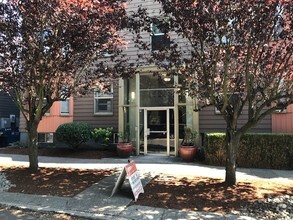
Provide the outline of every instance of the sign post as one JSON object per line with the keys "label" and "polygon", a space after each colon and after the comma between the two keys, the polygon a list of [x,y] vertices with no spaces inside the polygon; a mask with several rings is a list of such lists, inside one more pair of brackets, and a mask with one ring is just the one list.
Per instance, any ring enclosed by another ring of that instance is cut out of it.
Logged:
{"label": "sign post", "polygon": [[136,201],[140,193],[144,193],[143,187],[141,182],[139,174],[137,171],[136,165],[134,161],[132,161],[124,167],[122,172],[119,176],[114,188],[112,191],[111,197],[116,193],[118,189],[120,189],[123,184],[127,175],[131,187],[135,200]]}

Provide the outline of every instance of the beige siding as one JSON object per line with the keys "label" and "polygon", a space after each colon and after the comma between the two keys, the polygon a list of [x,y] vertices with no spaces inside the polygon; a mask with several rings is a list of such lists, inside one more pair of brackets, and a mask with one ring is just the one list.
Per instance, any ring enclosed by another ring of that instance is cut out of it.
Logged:
{"label": "beige siding", "polygon": [[[225,132],[226,126],[226,124],[223,118],[220,114],[215,114],[215,110],[213,106],[210,106],[200,111],[199,116],[199,125],[200,131],[201,133],[208,132]],[[272,120],[270,115],[269,115],[260,122],[256,127],[249,131],[250,132],[271,132],[272,130]],[[240,117],[238,123],[238,128],[240,128],[247,120],[247,109],[244,109],[243,113]]]}
{"label": "beige siding", "polygon": [[27,132],[25,128],[26,128],[26,123],[25,119],[22,114],[20,114],[20,118],[19,129],[20,132]]}

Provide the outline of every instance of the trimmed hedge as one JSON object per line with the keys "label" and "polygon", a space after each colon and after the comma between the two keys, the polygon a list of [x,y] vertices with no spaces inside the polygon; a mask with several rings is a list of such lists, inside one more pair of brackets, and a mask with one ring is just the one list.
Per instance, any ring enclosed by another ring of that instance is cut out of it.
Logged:
{"label": "trimmed hedge", "polygon": [[62,124],[57,128],[56,133],[56,139],[61,142],[67,144],[73,148],[77,148],[83,143],[87,142],[91,137],[91,128],[87,123],[79,122],[71,122],[73,123],[68,123]]}
{"label": "trimmed hedge", "polygon": [[[293,134],[284,134],[256,133],[254,134],[246,134],[242,137],[238,151],[237,156],[237,163],[239,167],[256,168],[284,169],[293,169]],[[206,163],[212,165],[217,165],[224,166],[226,158],[225,141],[225,133],[211,133],[206,135],[205,133],[204,144]]]}

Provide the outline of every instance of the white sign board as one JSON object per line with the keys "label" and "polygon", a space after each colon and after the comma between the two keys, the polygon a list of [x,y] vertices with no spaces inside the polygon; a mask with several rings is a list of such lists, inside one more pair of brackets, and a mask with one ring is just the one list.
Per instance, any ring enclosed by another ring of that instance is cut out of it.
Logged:
{"label": "white sign board", "polygon": [[140,193],[144,193],[143,187],[141,182],[139,173],[137,171],[136,165],[134,161],[131,161],[129,164],[124,167],[122,172],[119,176],[111,195],[111,197],[115,194],[117,190],[121,188],[126,177],[127,176],[129,180],[130,185],[134,196],[135,200],[136,201]]}
{"label": "white sign board", "polygon": [[144,193],[143,187],[141,182],[139,173],[137,171],[136,165],[134,161],[133,161],[126,165],[125,168],[126,172],[129,179],[130,184],[132,191],[134,195],[135,201],[136,201],[140,193]]}

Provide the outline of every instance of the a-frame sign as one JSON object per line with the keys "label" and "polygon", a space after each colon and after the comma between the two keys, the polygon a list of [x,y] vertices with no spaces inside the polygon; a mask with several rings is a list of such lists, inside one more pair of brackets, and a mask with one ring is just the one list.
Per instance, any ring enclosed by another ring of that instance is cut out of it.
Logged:
{"label": "a-frame sign", "polygon": [[111,196],[111,197],[122,187],[124,180],[125,182],[126,177],[128,177],[131,188],[134,196],[135,200],[136,201],[140,193],[144,193],[143,187],[141,182],[139,173],[137,171],[136,165],[134,161],[132,161],[124,167],[120,175],[119,176],[117,181],[112,191]]}

